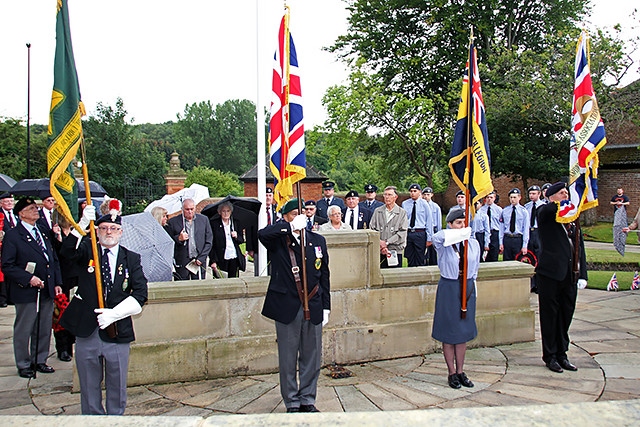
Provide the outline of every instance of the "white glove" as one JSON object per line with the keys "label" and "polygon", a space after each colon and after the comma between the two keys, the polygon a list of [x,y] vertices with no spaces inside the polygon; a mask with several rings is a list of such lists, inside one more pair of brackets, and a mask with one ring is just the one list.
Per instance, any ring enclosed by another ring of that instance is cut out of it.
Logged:
{"label": "white glove", "polygon": [[290,222],[293,231],[301,230],[302,229],[306,228],[307,221],[307,217],[306,216],[301,214],[302,215],[298,215]]}
{"label": "white glove", "polygon": [[583,279],[578,279],[577,284],[578,289],[585,289],[587,286],[587,280]]}
{"label": "white glove", "polygon": [[104,329],[113,323],[126,317],[140,313],[143,310],[137,300],[133,297],[129,296],[112,309],[109,308],[95,309],[94,312],[99,314],[97,317],[100,329]]}
{"label": "white glove", "polygon": [[330,310],[326,309],[323,309],[323,318],[322,325],[323,327],[328,323],[329,319]]}
{"label": "white glove", "polygon": [[445,240],[443,246],[447,247],[452,245],[469,239],[471,235],[472,229],[471,227],[468,227],[460,229],[444,229]]}
{"label": "white glove", "polygon": [[91,220],[95,221],[96,219],[96,210],[95,206],[91,205],[87,205],[84,209],[82,213],[82,216],[78,224],[79,225],[81,229],[85,230],[89,225]]}

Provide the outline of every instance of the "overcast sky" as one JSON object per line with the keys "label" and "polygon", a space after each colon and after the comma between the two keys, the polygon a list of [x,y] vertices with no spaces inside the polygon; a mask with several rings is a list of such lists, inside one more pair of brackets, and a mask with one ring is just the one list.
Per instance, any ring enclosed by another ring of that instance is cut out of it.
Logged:
{"label": "overcast sky", "polygon": [[[259,39],[256,35],[256,0],[69,0],[69,10],[72,39],[82,98],[90,114],[94,114],[97,102],[114,106],[117,97],[122,97],[125,107],[135,124],[175,121],[177,113],[183,113],[185,105],[208,100],[215,105],[230,99],[249,99],[255,102],[257,97],[257,57],[260,63],[260,104],[266,107],[270,104],[270,82],[273,52],[276,46],[278,26],[283,12],[283,0],[259,0]],[[0,57],[3,65],[0,77],[0,116],[26,119],[27,103],[27,43],[31,43],[31,123],[47,124],[53,81],[53,65],[55,45],[55,0],[3,0],[0,16]],[[320,100],[328,87],[344,82],[347,76],[345,68],[333,55],[321,50],[333,43],[337,36],[346,32],[348,15],[343,0],[288,0],[291,11],[291,30],[296,46],[302,74],[302,88],[306,129],[322,123],[326,116]],[[628,0],[596,0],[592,21],[599,26],[610,26],[620,21],[632,35],[630,16],[635,2]]]}

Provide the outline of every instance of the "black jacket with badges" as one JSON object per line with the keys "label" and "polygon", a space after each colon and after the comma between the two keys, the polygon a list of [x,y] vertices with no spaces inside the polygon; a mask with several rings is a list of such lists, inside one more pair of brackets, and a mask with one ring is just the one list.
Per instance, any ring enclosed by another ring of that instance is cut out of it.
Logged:
{"label": "black jacket with badges", "polygon": [[[8,288],[9,300],[14,303],[26,303],[37,302],[38,288],[30,286],[30,279],[35,275],[45,282],[45,286],[41,293],[41,298],[52,300],[55,296],[55,287],[63,284],[58,259],[51,242],[49,232],[36,224],[44,241],[47,252],[46,258],[44,252],[31,233],[21,222],[16,227],[6,230],[2,245],[2,268]],[[29,262],[35,263],[35,269],[33,274],[25,270]]]}
{"label": "black jacket with badges", "polygon": [[[95,271],[101,267],[92,267],[93,254],[90,237],[84,237],[76,250],[77,237],[71,235],[63,240],[60,250],[60,256],[63,261],[77,264],[79,271],[78,288],[74,297],[60,319],[60,324],[74,335],[81,337],[89,337],[98,326],[97,315],[94,311],[98,306],[98,300],[95,277]],[[129,296],[133,296],[142,307],[147,300],[147,280],[144,276],[140,261],[140,255],[119,245],[113,287],[105,303],[105,308],[113,308]],[[126,343],[135,340],[132,318],[129,316],[116,322],[118,334],[116,338],[109,338],[105,330],[100,330],[100,338],[106,342]],[[102,258],[99,245],[98,250]]]}
{"label": "black jacket with badges", "polygon": [[[298,293],[293,272],[289,248],[294,251],[297,267],[301,266],[301,254],[300,245],[292,233],[290,222],[282,221],[258,231],[259,240],[267,248],[271,262],[271,276],[262,312],[264,316],[282,323],[287,324],[292,322],[300,309],[302,303]],[[323,309],[330,310],[330,275],[328,265],[328,255],[325,237],[308,230],[305,234],[308,293],[311,294],[314,288],[318,287],[317,291],[309,300],[309,307],[312,323],[317,325],[323,321]],[[302,269],[299,275],[302,279]]]}

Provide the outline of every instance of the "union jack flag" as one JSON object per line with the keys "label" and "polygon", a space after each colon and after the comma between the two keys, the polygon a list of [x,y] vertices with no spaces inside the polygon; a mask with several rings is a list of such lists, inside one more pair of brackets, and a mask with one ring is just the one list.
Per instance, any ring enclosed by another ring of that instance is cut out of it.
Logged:
{"label": "union jack flag", "polygon": [[619,287],[618,284],[616,273],[614,273],[607,286],[607,291],[617,291]]}
{"label": "union jack flag", "polygon": [[632,281],[631,290],[639,290],[640,288],[640,276],[637,270],[635,273]]}
{"label": "union jack flag", "polygon": [[583,31],[578,41],[575,64],[575,80],[572,113],[572,121],[569,168],[569,194],[575,208],[562,215],[558,214],[558,222],[570,222],[575,220],[582,211],[598,206],[597,179],[599,161],[597,152],[607,143],[604,125],[593,88],[590,71],[588,34]]}
{"label": "union jack flag", "polygon": [[273,93],[270,114],[269,135],[270,168],[275,178],[274,198],[279,210],[293,195],[293,185],[306,177],[306,163],[301,86],[296,51],[292,37],[289,31],[289,14],[288,8],[280,24],[278,36],[278,45],[274,57],[274,65],[272,83]]}

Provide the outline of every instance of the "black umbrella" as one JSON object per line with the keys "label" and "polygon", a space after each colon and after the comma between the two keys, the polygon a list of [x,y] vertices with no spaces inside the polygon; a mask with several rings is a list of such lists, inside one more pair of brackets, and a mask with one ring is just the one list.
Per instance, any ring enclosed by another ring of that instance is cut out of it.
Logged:
{"label": "black umbrella", "polygon": [[208,205],[200,212],[210,218],[211,221],[221,216],[218,213],[218,207],[224,203],[231,203],[233,206],[232,218],[236,224],[236,230],[244,229],[246,235],[247,251],[256,251],[258,246],[257,240],[258,218],[258,214],[261,208],[261,202],[254,198],[242,198],[229,195],[218,202]]}
{"label": "black umbrella", "polygon": [[9,192],[16,183],[14,179],[7,175],[0,173],[0,192]]}
{"label": "black umbrella", "polygon": [[[44,198],[50,195],[50,182],[49,178],[42,178],[38,179],[23,179],[15,184],[10,191],[13,195],[28,196],[36,196],[40,198]],[[102,197],[107,194],[106,190],[99,184],[93,181],[89,181],[91,193],[92,197]],[[84,196],[85,192],[84,183],[82,180],[76,179],[78,186],[78,196]]]}

